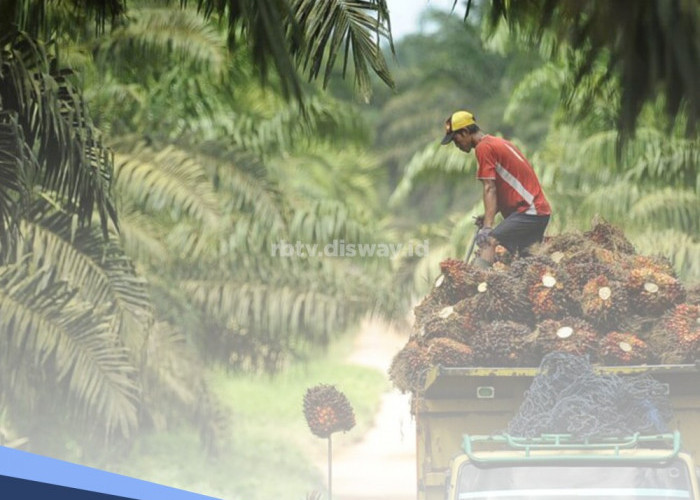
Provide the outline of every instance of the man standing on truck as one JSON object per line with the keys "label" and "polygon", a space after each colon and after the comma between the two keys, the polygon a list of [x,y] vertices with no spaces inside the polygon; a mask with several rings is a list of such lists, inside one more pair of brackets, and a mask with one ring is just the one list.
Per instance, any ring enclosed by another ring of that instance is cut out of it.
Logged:
{"label": "man standing on truck", "polygon": [[[477,223],[480,227],[476,237],[476,244],[480,247],[479,255],[475,261],[476,267],[489,268],[494,261],[496,244],[500,244],[513,254],[526,255],[528,246],[541,241],[550,218],[551,209],[532,166],[515,145],[504,139],[483,133],[476,123],[474,114],[461,110],[452,114],[445,122],[446,134],[440,143],[444,145],[454,142],[455,146],[467,154],[474,148],[478,164],[477,177],[483,184],[483,193],[484,215],[478,219]],[[505,219],[494,229],[494,218],[499,211]]]}

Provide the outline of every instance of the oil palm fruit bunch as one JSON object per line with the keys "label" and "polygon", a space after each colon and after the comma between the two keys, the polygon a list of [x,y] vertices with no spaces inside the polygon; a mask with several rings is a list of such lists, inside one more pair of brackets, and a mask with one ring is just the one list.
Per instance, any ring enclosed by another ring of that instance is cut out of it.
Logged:
{"label": "oil palm fruit bunch", "polygon": [[691,361],[700,358],[700,305],[684,304],[679,304],[669,313],[662,320],[665,329],[670,333],[681,349],[687,352]]}
{"label": "oil palm fruit bunch", "polygon": [[427,355],[430,366],[442,366],[446,367],[469,366],[473,360],[473,354],[472,349],[468,345],[453,339],[444,337],[431,339],[427,344]]}
{"label": "oil palm fruit bunch", "polygon": [[563,255],[558,261],[562,264],[600,264],[608,266],[620,266],[621,259],[619,254],[588,241],[575,250]]}
{"label": "oil palm fruit bunch", "polygon": [[414,307],[413,311],[415,320],[414,323],[414,330],[417,332],[421,331],[424,325],[439,311],[443,309],[446,305],[441,303],[437,294],[431,292],[423,298],[421,302]]}
{"label": "oil palm fruit bunch", "polygon": [[632,269],[629,273],[626,284],[630,298],[630,302],[640,314],[651,316],[663,313],[684,299],[686,293],[679,280],[667,274],[656,271],[652,268],[643,267]]}
{"label": "oil palm fruit bunch", "polygon": [[621,282],[615,281],[610,279],[604,275],[600,275],[587,282],[582,289],[580,301],[582,313],[584,318],[601,329],[604,330],[612,328],[620,324],[621,320],[627,316],[628,306],[628,301],[627,290]]}
{"label": "oil palm fruit bunch", "polygon": [[600,341],[598,352],[598,358],[607,364],[616,365],[643,364],[650,361],[651,353],[649,346],[644,341],[634,334],[614,331],[604,336]]}
{"label": "oil palm fruit bunch", "polygon": [[576,317],[565,317],[561,319],[546,319],[538,324],[536,330],[536,342],[538,349],[541,354],[545,354],[557,351],[578,355],[595,355],[598,345],[598,336],[593,326],[583,319]]}
{"label": "oil palm fruit bunch", "polygon": [[574,292],[572,295],[580,301],[580,297],[584,287],[588,282],[599,276],[604,276],[610,279],[617,280],[624,272],[619,268],[614,268],[610,265],[598,262],[588,262],[584,263],[574,262],[567,262],[563,267],[568,276],[571,287]]}
{"label": "oil palm fruit bunch", "polygon": [[531,320],[530,310],[526,295],[522,293],[508,274],[492,271],[482,274],[483,280],[476,287],[476,293],[467,300],[464,306],[474,317],[481,321],[512,320],[522,322],[527,322]]}
{"label": "oil palm fruit bunch", "polygon": [[533,274],[534,270],[544,267],[555,269],[557,266],[548,255],[531,255],[529,256],[520,258],[513,261],[509,267],[508,274],[514,282],[519,282],[526,281],[531,274]]}
{"label": "oil palm fruit bunch", "polygon": [[628,271],[638,268],[645,268],[677,278],[675,271],[672,264],[668,258],[661,256],[632,255],[625,259],[624,264]]}
{"label": "oil palm fruit bunch", "polygon": [[409,340],[405,346],[395,355],[389,369],[389,377],[396,387],[405,392],[411,391],[416,392],[422,389],[426,370],[430,367],[430,363],[425,346],[415,338]]}
{"label": "oil palm fruit bunch", "polygon": [[355,427],[355,417],[353,409],[345,395],[333,386],[324,384],[320,384],[307,390],[303,400],[304,413],[308,426],[313,434],[322,438],[327,438],[333,433],[340,431],[347,431]]}
{"label": "oil palm fruit bunch", "polygon": [[538,362],[535,351],[534,336],[530,327],[526,325],[512,321],[494,321],[486,324],[473,336],[472,349],[475,361],[479,364],[490,366],[537,366]]}
{"label": "oil palm fruit bunch", "polygon": [[566,316],[579,315],[579,306],[574,297],[576,291],[568,281],[568,276],[563,269],[550,266],[535,265],[527,274],[526,281],[527,293],[534,315],[538,320],[560,318]]}
{"label": "oil palm fruit bunch", "polygon": [[511,264],[513,260],[513,256],[505,247],[501,245],[497,245],[495,248],[494,261],[494,268],[498,264],[502,265],[506,268]]}
{"label": "oil palm fruit bunch", "polygon": [[560,260],[575,252],[585,244],[586,240],[582,233],[578,232],[569,232],[550,237],[545,243],[533,245],[529,251],[535,256],[546,256],[558,262]]}
{"label": "oil palm fruit bunch", "polygon": [[698,284],[688,288],[686,295],[686,303],[693,305],[700,305],[700,284]]}
{"label": "oil palm fruit bunch", "polygon": [[479,280],[479,276],[483,271],[469,267],[464,261],[456,259],[448,259],[440,263],[441,274],[437,279],[434,285],[433,293],[439,297],[442,304],[449,305],[453,305],[473,293],[475,282]]}
{"label": "oil palm fruit bunch", "polygon": [[620,229],[597,216],[592,220],[592,229],[584,233],[584,237],[602,247],[613,252],[631,255],[636,253],[635,248]]}
{"label": "oil palm fruit bunch", "polygon": [[462,304],[469,299],[465,299],[454,306],[445,306],[432,316],[422,327],[421,332],[421,336],[424,340],[444,337],[468,343],[471,335],[475,331],[478,326],[476,319],[473,316]]}

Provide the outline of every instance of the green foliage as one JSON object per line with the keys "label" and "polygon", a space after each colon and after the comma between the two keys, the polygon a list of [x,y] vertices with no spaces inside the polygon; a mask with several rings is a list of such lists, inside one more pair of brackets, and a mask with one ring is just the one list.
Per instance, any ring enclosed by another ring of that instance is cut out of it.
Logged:
{"label": "green foliage", "polygon": [[2,364],[2,379],[16,381],[12,386],[2,385],[3,398],[11,402],[10,407],[18,425],[28,425],[30,413],[38,408],[50,408],[46,401],[62,396],[77,403],[73,410],[65,409],[87,425],[87,430],[103,428],[105,432],[129,436],[137,426],[139,385],[136,379],[136,368],[129,358],[129,352],[116,338],[106,315],[95,312],[93,304],[79,299],[77,291],[59,278],[57,273],[49,268],[34,268],[26,260],[0,268],[0,285],[3,292],[0,296],[0,327],[2,331],[2,350],[5,360]]}
{"label": "green foliage", "polygon": [[491,3],[487,13],[489,29],[494,30],[501,21],[507,23],[511,31],[523,35],[523,39],[538,45],[544,36],[553,36],[557,43],[552,44],[551,56],[562,46],[574,48],[578,55],[570,59],[574,83],[568,94],[580,91],[582,82],[596,73],[600,64],[603,68],[596,86],[583,86],[588,93],[612,81],[618,79],[620,87],[620,104],[615,113],[617,126],[622,138],[629,138],[633,133],[639,116],[645,103],[654,101],[660,92],[666,97],[665,113],[672,119],[684,108],[687,113],[687,135],[693,138],[700,115],[700,98],[696,89],[696,83],[700,77],[700,10],[694,2],[679,0],[660,2],[640,2],[633,0],[618,2],[589,2],[540,0],[531,2],[510,2],[498,0]]}
{"label": "green foliage", "polygon": [[[326,2],[317,2],[313,0],[292,0],[295,17],[307,41],[307,46],[303,48],[298,58],[311,80],[317,78],[322,69],[324,58],[326,62],[323,79],[324,87],[328,83],[337,58],[343,49],[343,76],[344,78],[351,56],[354,66],[355,81],[360,92],[368,100],[371,93],[370,74],[367,67],[368,63],[378,77],[390,86],[394,86],[392,78],[380,49],[380,42],[383,37],[391,42],[391,33],[389,27],[389,14],[385,0],[372,0],[368,2],[353,2],[345,0],[333,0]],[[366,11],[376,12],[376,17]],[[377,39],[372,39],[373,33]]]}
{"label": "green foliage", "polygon": [[[58,203],[77,215],[81,224],[90,224],[94,209],[99,214],[103,232],[106,236],[109,222],[117,223],[116,211],[111,196],[112,158],[92,124],[80,92],[75,89],[67,77],[71,73],[58,67],[55,56],[48,52],[42,43],[24,34],[10,30],[0,37],[0,111],[9,126],[3,129],[5,139],[16,153],[3,162],[8,183],[3,189],[6,198],[17,197],[20,203],[29,189],[52,191]],[[13,226],[9,213],[2,213],[0,218]],[[12,168],[16,173],[6,172]]]}
{"label": "green foliage", "polygon": [[444,147],[437,144],[433,144],[416,153],[406,167],[404,175],[392,195],[389,201],[394,206],[405,201],[408,197],[416,184],[429,175],[434,179],[438,177],[457,180],[465,177],[470,173],[475,177],[476,162],[473,156],[467,156],[462,152],[452,147]]}

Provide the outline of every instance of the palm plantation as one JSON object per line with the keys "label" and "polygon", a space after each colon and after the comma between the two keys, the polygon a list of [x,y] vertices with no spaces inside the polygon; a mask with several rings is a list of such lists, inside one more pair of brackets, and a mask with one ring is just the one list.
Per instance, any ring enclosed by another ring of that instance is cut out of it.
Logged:
{"label": "palm plantation", "polygon": [[[143,435],[190,426],[211,454],[229,446],[230,406],[217,397],[207,370],[214,365],[235,372],[285,374],[297,361],[318,357],[369,311],[402,318],[414,295],[424,293],[443,257],[461,255],[471,235],[470,218],[481,210],[472,160],[435,146],[443,115],[468,103],[490,130],[514,137],[531,155],[559,215],[551,230],[584,229],[605,202],[604,216],[623,227],[642,253],[661,253],[671,259],[682,279],[700,281],[697,107],[692,88],[671,85],[672,75],[647,74],[643,89],[632,92],[627,81],[634,68],[616,66],[604,40],[595,39],[583,49],[561,35],[559,26],[580,13],[543,21],[544,49],[538,54],[523,45],[538,35],[537,10],[519,12],[508,3],[494,2],[493,9],[466,16],[433,14],[438,33],[409,36],[393,47],[385,2],[281,0],[216,2],[52,2],[0,1],[0,176],[0,325],[2,354],[0,400],[0,424],[14,436],[27,436],[30,451],[71,457],[67,441],[86,460],[91,443],[111,443],[124,454]],[[270,250],[279,241],[324,245],[333,242],[421,241],[429,238],[431,254],[423,260],[281,258]],[[673,70],[686,75],[700,58],[697,45],[683,45]],[[664,20],[678,12],[658,10],[639,17]],[[695,10],[683,28],[698,30],[700,15]],[[446,65],[466,52],[475,54],[462,64]],[[352,98],[343,97],[348,84],[355,90]],[[593,35],[579,25],[581,39]]]}

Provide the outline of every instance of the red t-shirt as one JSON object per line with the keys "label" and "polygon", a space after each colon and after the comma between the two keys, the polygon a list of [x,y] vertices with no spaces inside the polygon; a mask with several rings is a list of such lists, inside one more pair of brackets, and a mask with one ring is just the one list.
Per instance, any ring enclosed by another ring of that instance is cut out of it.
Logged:
{"label": "red t-shirt", "polygon": [[477,179],[494,179],[496,184],[498,209],[504,218],[515,212],[537,215],[551,215],[551,208],[543,192],[538,179],[531,165],[520,151],[510,142],[503,139],[489,135],[485,135],[474,148],[478,163]]}

